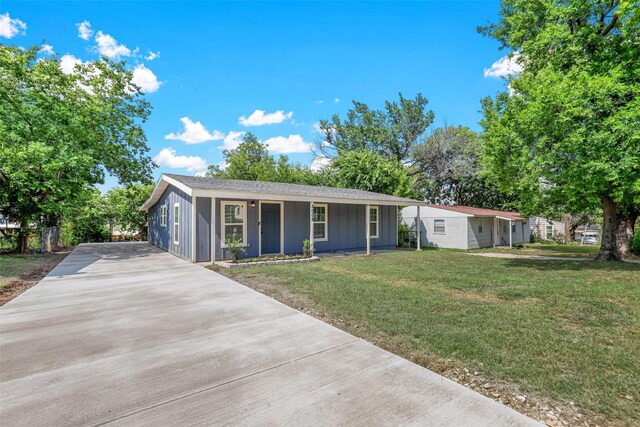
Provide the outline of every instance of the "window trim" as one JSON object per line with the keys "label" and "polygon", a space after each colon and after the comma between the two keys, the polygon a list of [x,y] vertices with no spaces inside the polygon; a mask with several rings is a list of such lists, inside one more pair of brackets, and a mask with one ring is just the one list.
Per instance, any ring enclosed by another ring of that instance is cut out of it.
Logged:
{"label": "window trim", "polygon": [[[446,223],[445,219],[441,218],[438,218],[433,220],[433,234],[442,235],[446,235]],[[436,221],[442,221],[442,225],[444,229],[444,231],[440,232],[436,231]]]}
{"label": "window trim", "polygon": [[371,221],[370,211],[368,220],[369,222],[369,231],[371,234],[371,228],[374,223],[375,223],[375,235],[370,235],[369,238],[371,239],[375,239],[379,238],[379,219],[380,213],[379,206],[370,206],[369,209],[371,211],[374,210],[376,211],[376,220],[375,222]]}
{"label": "window trim", "polygon": [[478,234],[483,234],[483,224],[481,221],[478,225]]}
{"label": "window trim", "polygon": [[[545,240],[549,240],[553,238],[554,234],[554,225],[552,224],[547,224],[545,227]],[[551,232],[552,233],[549,233],[549,227]],[[550,236],[548,235],[550,234]]]}
{"label": "window trim", "polygon": [[236,225],[239,223],[232,223],[228,224],[226,223],[225,208],[227,206],[231,206],[240,205],[244,208],[242,209],[243,229],[242,243],[240,246],[244,247],[248,247],[247,236],[247,228],[248,224],[247,215],[247,202],[245,201],[221,200],[220,205],[220,222],[221,226],[220,233],[220,240],[221,248],[226,248],[230,247],[226,244],[225,231],[227,225]]}
{"label": "window trim", "polygon": [[313,203],[313,209],[319,207],[323,207],[325,210],[325,216],[324,221],[313,221],[313,215],[310,219],[312,223],[312,229],[316,229],[313,225],[320,224],[324,223],[324,238],[317,238],[313,237],[313,242],[324,242],[329,240],[328,235],[328,212],[329,214],[328,208],[328,204],[324,203]]}
{"label": "window trim", "polygon": [[167,226],[167,216],[168,211],[166,203],[160,206],[160,226],[166,228]]}
{"label": "window trim", "polygon": [[175,204],[174,202],[173,223],[173,241],[174,245],[179,245],[180,231],[180,215],[181,217],[180,209],[180,205],[177,201]]}

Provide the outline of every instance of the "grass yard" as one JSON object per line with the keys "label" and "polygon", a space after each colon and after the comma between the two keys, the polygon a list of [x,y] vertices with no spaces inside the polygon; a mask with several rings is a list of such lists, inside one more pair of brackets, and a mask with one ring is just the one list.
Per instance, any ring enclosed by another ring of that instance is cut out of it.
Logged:
{"label": "grass yard", "polygon": [[0,254],[0,306],[14,298],[22,292],[35,284],[60,262],[66,255],[66,253],[57,253],[55,254],[27,254],[23,255],[11,254]]}
{"label": "grass yard", "polygon": [[587,258],[594,259],[599,251],[599,245],[584,245],[574,244],[570,245],[554,244],[547,244],[535,243],[533,244],[526,244],[524,248],[511,248],[505,247],[487,248],[475,250],[472,252],[478,252],[499,253],[521,255],[548,256],[555,257]]}
{"label": "grass yard", "polygon": [[[443,374],[544,421],[546,409],[568,411],[561,420],[576,425],[595,422],[612,425],[638,425],[640,415],[640,264],[550,260],[508,259],[476,257],[455,250],[424,250],[420,252],[401,251],[364,257],[332,257],[317,263],[230,269],[222,273],[298,308],[305,310],[339,327]],[[538,402],[537,413],[522,406],[512,397],[518,394]],[[541,247],[535,250],[551,255],[566,256],[567,247],[553,246],[557,251]],[[572,252],[592,255],[593,247],[570,246]],[[511,398],[505,396],[505,390],[512,390]]]}

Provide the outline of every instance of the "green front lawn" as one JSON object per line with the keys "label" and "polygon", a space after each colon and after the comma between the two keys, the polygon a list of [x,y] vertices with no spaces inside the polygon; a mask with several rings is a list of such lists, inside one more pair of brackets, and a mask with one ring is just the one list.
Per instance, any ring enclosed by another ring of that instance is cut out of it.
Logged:
{"label": "green front lawn", "polygon": [[505,247],[487,248],[475,250],[473,252],[503,253],[519,255],[527,255],[546,256],[580,258],[595,258],[599,250],[599,245],[585,245],[573,244],[569,245],[557,244],[547,244],[535,243],[533,244],[526,244],[524,248],[511,248]]}
{"label": "green front lawn", "polygon": [[[470,256],[461,251],[447,250],[424,250],[420,252],[401,251],[364,257],[337,257],[325,259],[318,263],[260,267],[224,271],[228,276],[258,288],[271,288],[270,294],[280,296],[298,309],[307,301],[306,308],[340,327],[435,370],[432,360],[449,360],[496,381],[517,386],[521,393],[529,393],[565,406],[572,402],[584,413],[606,422],[634,424],[640,419],[640,394],[638,386],[640,379],[640,264],[488,258]],[[591,256],[596,248],[570,246],[571,250]],[[559,252],[548,249],[538,248],[547,255]]]}

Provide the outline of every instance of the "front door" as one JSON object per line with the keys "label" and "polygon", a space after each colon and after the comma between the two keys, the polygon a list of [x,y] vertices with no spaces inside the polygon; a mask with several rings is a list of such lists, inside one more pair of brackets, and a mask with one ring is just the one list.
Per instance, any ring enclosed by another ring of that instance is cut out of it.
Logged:
{"label": "front door", "polygon": [[278,203],[269,203],[261,202],[261,254],[274,254],[281,253],[281,205]]}

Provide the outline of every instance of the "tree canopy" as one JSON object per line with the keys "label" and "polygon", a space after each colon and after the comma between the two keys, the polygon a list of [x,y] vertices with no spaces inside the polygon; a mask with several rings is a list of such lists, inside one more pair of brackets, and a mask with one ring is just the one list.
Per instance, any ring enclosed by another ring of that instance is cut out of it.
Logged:
{"label": "tree canopy", "polygon": [[519,197],[521,209],[526,215],[543,211],[554,205],[572,206],[572,211],[591,211],[602,205],[604,214],[603,238],[599,260],[619,259],[624,239],[620,237],[616,245],[616,228],[621,220],[630,217],[634,223],[640,207],[640,7],[636,2],[578,0],[570,2],[511,0],[503,0],[499,22],[478,29],[485,35],[497,39],[523,67],[522,72],[508,80],[512,93],[506,91],[482,101],[483,119],[483,162],[489,174],[504,190]]}
{"label": "tree canopy", "polygon": [[[72,208],[74,202],[92,185],[103,182],[107,172],[123,183],[150,181],[153,166],[141,125],[150,114],[150,106],[138,88],[132,82],[132,73],[124,68],[124,63],[116,63],[105,59],[78,64],[72,73],[62,72],[59,58],[36,58],[39,47],[35,46],[25,50],[0,44],[0,155],[0,213],[6,218],[20,223],[22,232],[27,232],[27,225],[44,216],[57,217],[63,210]],[[26,248],[26,236],[22,233],[19,237],[19,252]]]}
{"label": "tree canopy", "polygon": [[207,176],[216,178],[281,182],[317,185],[322,182],[322,174],[317,174],[307,167],[290,163],[287,156],[282,155],[277,160],[268,151],[268,147],[257,139],[255,135],[249,132],[244,135],[243,140],[235,149],[223,150],[226,166],[222,168],[216,164],[208,167]]}
{"label": "tree canopy", "polygon": [[331,158],[337,155],[342,151],[359,151],[365,149],[389,159],[393,159],[400,163],[409,160],[412,149],[419,141],[433,121],[434,113],[426,108],[429,101],[419,93],[414,99],[405,98],[400,92],[398,101],[386,101],[384,110],[372,110],[365,103],[354,101],[354,108],[348,111],[346,120],[341,120],[339,115],[335,115],[329,120],[320,120],[319,126],[324,138],[317,145],[318,151],[327,157]]}
{"label": "tree canopy", "polygon": [[503,193],[483,175],[483,168],[480,162],[480,139],[477,133],[465,126],[445,126],[435,130],[420,144],[416,146],[413,153],[414,165],[414,172],[411,174],[417,178],[415,187],[429,203],[441,204],[468,205],[478,207],[501,209],[508,208],[515,198],[508,196]]}

